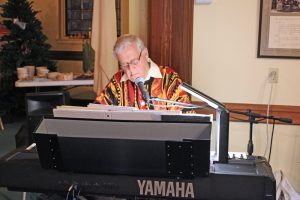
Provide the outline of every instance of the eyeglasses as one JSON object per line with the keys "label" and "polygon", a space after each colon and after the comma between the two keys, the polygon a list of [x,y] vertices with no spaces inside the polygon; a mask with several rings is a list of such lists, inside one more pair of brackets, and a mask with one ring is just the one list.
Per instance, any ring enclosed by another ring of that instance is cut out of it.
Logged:
{"label": "eyeglasses", "polygon": [[143,51],[144,50],[141,50],[138,58],[132,60],[131,62],[119,64],[120,68],[124,70],[128,69],[130,65],[132,66],[136,66],[140,61],[141,55]]}

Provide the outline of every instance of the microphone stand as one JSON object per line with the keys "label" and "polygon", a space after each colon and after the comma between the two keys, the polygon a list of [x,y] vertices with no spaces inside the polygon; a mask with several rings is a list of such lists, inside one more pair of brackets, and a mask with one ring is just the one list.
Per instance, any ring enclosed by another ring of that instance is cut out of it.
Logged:
{"label": "microphone stand", "polygon": [[261,115],[254,113],[249,109],[247,112],[243,112],[230,110],[230,112],[238,114],[240,114],[248,116],[249,126],[249,137],[247,147],[247,159],[252,160],[254,160],[254,156],[252,155],[254,150],[253,137],[252,138],[253,134],[253,126],[254,122],[256,124],[259,122],[255,119],[261,117]]}
{"label": "microphone stand", "polygon": [[254,146],[252,138],[253,126],[254,123],[258,124],[260,120],[256,120],[256,118],[265,119],[270,119],[274,121],[278,121],[286,123],[292,123],[292,119],[286,118],[279,118],[272,116],[265,116],[257,113],[251,112],[250,108],[247,112],[243,112],[231,110],[229,111],[233,113],[245,115],[249,117],[248,120],[250,124],[249,137],[247,148],[247,154],[248,152],[247,158],[251,160],[253,160],[255,159],[253,155]]}
{"label": "microphone stand", "polygon": [[251,110],[248,110],[249,121],[250,125],[249,134],[249,138],[247,148],[247,154],[248,152],[247,158],[250,159],[254,159],[253,154],[252,156],[254,147],[252,136],[253,136],[253,123],[254,123],[258,124],[257,123],[259,122],[255,120],[255,116],[250,114],[252,113]]}

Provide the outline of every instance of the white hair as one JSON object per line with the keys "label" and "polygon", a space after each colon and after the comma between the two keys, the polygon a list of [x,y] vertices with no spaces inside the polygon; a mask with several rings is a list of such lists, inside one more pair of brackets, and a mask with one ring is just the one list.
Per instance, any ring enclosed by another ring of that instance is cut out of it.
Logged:
{"label": "white hair", "polygon": [[117,39],[117,40],[114,46],[113,52],[115,56],[116,56],[121,52],[128,46],[132,44],[135,44],[141,51],[145,48],[144,43],[140,38],[134,35],[126,34],[121,36]]}

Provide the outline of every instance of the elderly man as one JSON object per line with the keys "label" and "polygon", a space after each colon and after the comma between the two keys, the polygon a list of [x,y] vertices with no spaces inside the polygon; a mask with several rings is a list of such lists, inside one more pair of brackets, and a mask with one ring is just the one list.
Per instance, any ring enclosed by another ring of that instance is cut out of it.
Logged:
{"label": "elderly man", "polygon": [[[120,69],[112,78],[96,99],[96,102],[103,104],[135,107],[144,110],[172,110],[183,109],[179,106],[164,102],[150,101],[148,102],[143,93],[148,93],[150,97],[155,97],[162,99],[180,102],[189,103],[190,99],[187,93],[179,88],[179,86],[182,82],[177,73],[171,68],[167,66],[159,66],[152,61],[149,57],[148,49],[144,45],[143,41],[135,35],[124,35],[119,37],[114,46],[114,54],[118,61]],[[138,86],[137,82],[143,82],[142,86]]]}

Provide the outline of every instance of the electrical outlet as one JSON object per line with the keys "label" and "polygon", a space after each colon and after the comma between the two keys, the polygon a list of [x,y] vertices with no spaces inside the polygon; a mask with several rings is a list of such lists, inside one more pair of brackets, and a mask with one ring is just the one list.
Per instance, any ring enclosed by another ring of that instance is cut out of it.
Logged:
{"label": "electrical outlet", "polygon": [[269,68],[268,75],[268,82],[271,83],[278,83],[278,79],[279,75],[278,72],[279,72],[278,68]]}

